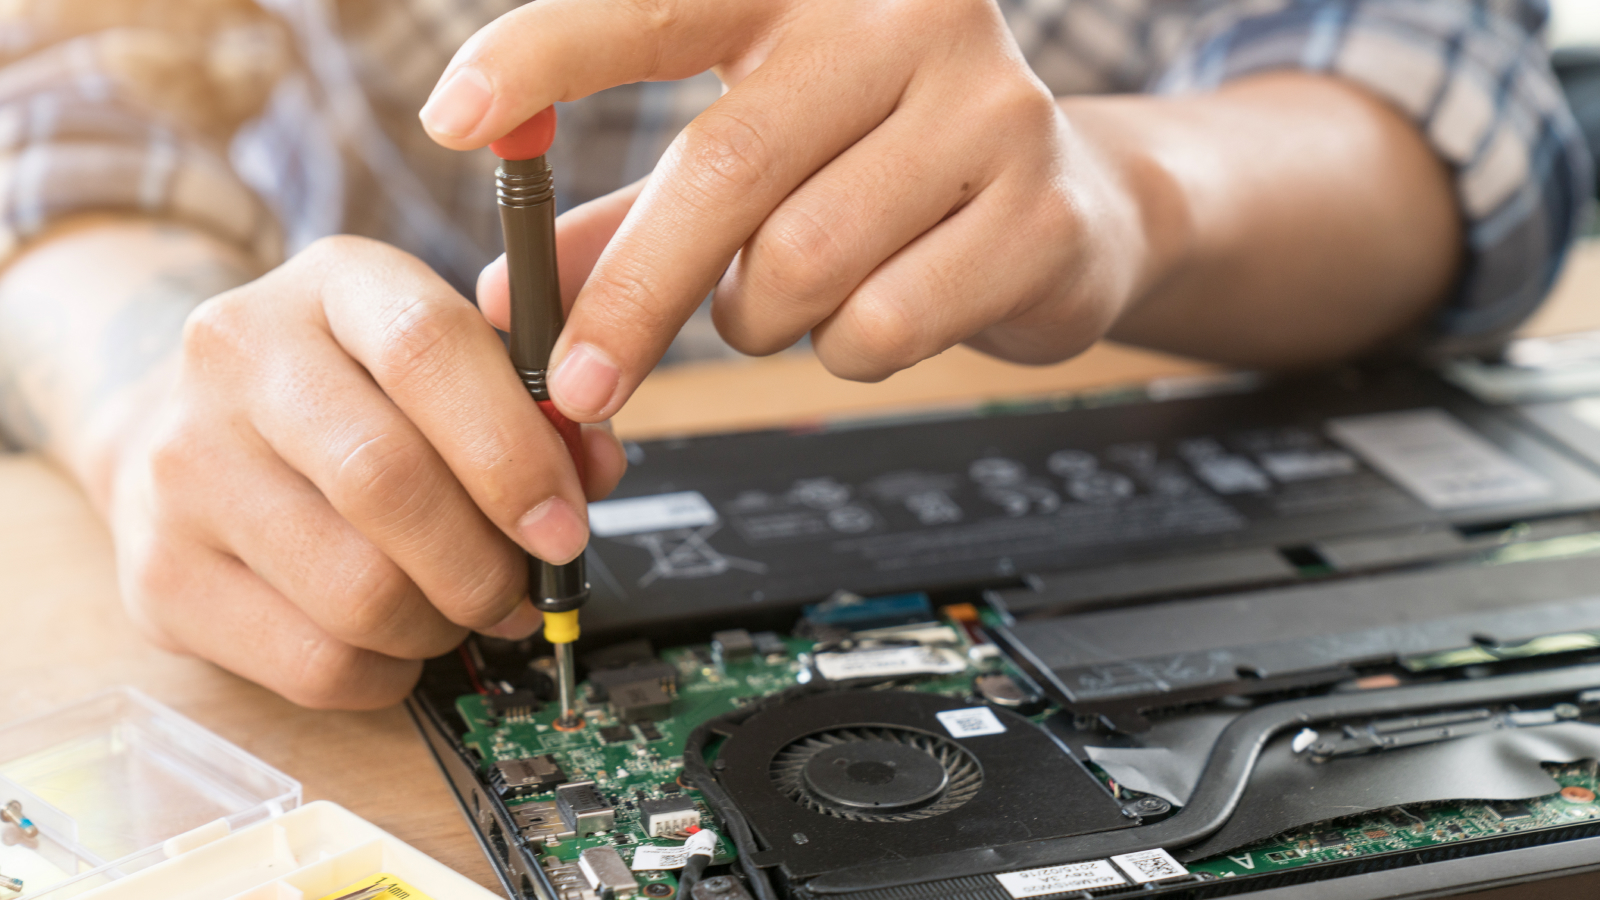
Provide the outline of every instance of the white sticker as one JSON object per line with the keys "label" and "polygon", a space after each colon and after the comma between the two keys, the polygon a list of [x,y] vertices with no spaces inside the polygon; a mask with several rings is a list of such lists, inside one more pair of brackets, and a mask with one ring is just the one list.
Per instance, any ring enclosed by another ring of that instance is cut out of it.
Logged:
{"label": "white sticker", "polygon": [[965,670],[968,664],[960,654],[948,648],[922,647],[918,646],[863,650],[845,653],[823,653],[815,655],[815,663],[818,673],[827,680],[836,681],[867,677],[885,678],[916,674],[954,674]]}
{"label": "white sticker", "polygon": [[1126,885],[1126,881],[1108,861],[1097,860],[1000,874],[996,876],[1012,898],[1020,899],[1103,887]]}
{"label": "white sticker", "polygon": [[716,511],[703,495],[696,491],[684,491],[665,494],[597,502],[588,505],[590,530],[595,536],[610,537],[675,529],[700,527],[716,523],[718,519]]}
{"label": "white sticker", "polygon": [[1185,876],[1189,874],[1188,870],[1163,849],[1158,848],[1140,852],[1110,857],[1111,861],[1136,883],[1144,883]]}
{"label": "white sticker", "polygon": [[642,844],[636,848],[631,863],[631,868],[636,871],[674,869],[682,868],[686,863],[690,854],[686,846],[667,846],[648,844]]}
{"label": "white sticker", "polygon": [[1327,427],[1332,436],[1432,508],[1440,510],[1524,501],[1545,497],[1553,491],[1550,482],[1525,467],[1513,457],[1441,409],[1431,408],[1329,420]]}
{"label": "white sticker", "polygon": [[1287,483],[1335,477],[1355,473],[1358,467],[1355,458],[1343,451],[1320,449],[1316,450],[1296,450],[1276,451],[1261,453],[1258,458],[1262,466],[1279,482]]}
{"label": "white sticker", "polygon": [[966,709],[942,711],[935,715],[954,738],[965,738],[1003,733],[1007,730],[989,707],[976,707]]}

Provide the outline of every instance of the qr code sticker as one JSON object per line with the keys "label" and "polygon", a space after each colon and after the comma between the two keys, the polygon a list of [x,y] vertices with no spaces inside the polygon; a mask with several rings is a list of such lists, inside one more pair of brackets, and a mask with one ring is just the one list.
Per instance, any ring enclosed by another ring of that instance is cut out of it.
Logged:
{"label": "qr code sticker", "polygon": [[935,715],[953,738],[964,738],[1004,733],[1007,729],[999,720],[991,709],[984,707],[942,711]]}
{"label": "qr code sticker", "polygon": [[1190,873],[1187,869],[1163,849],[1156,849],[1110,857],[1113,863],[1137,883],[1144,883],[1186,876]]}

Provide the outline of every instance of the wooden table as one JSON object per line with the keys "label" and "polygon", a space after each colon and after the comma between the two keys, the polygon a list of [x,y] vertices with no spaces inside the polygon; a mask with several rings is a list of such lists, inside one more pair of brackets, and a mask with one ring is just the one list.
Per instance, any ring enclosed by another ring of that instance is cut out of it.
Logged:
{"label": "wooden table", "polygon": [[[133,684],[302,782],[306,800],[332,799],[491,888],[496,884],[410,721],[399,708],[369,713],[327,713],[298,709],[268,692],[205,663],[166,654],[140,641],[120,607],[110,537],[75,486],[38,458],[22,455],[0,459],[0,721],[40,712],[113,685]],[[1103,343],[1071,362],[1044,368],[1013,367],[958,348],[874,386],[835,381],[809,354],[684,367],[653,375],[616,423],[619,433],[628,438],[765,426],[843,415],[862,415],[934,405],[1080,391],[1157,379],[1218,373],[1213,366]],[[1577,255],[1557,296],[1528,330],[1539,335],[1600,328],[1600,244]]]}

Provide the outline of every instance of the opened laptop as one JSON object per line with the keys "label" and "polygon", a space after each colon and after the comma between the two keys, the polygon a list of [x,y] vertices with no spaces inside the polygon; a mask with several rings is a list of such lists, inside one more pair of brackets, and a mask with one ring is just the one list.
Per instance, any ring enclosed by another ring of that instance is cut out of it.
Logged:
{"label": "opened laptop", "polygon": [[1447,370],[1353,370],[1296,379],[1233,378],[920,421],[722,435],[630,445],[631,469],[612,499],[592,505],[591,584],[580,647],[583,727],[558,730],[549,644],[474,638],[457,654],[429,662],[410,707],[510,897],[567,900],[678,897],[689,836],[707,830],[715,852],[686,897],[726,900],[1007,900],[1080,897],[1433,898],[1547,880],[1551,895],[1600,862],[1600,384],[1583,365],[1547,371],[1466,363]]}

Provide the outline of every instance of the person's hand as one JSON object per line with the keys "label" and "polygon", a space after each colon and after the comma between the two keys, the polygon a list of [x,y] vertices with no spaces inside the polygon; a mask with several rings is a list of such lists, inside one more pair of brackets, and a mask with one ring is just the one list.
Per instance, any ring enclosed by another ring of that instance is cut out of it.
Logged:
{"label": "person's hand", "polygon": [[[564,273],[572,287],[583,284],[553,358],[552,398],[573,419],[593,422],[614,414],[661,356],[684,321],[715,286],[714,321],[732,347],[756,355],[779,351],[811,332],[817,355],[832,372],[854,380],[878,380],[961,342],[1019,362],[1052,362],[1078,353],[1102,334],[1149,275],[1150,240],[1126,173],[1076,131],[1026,64],[991,0],[648,0],[541,0],[518,8],[480,31],[458,52],[420,116],[435,140],[454,149],[481,148],[547,106],[627,82],[682,78],[713,68],[730,90],[679,136],[649,179],[562,217],[559,236],[581,267]],[[479,301],[491,319],[504,321],[504,260],[480,279]]]}
{"label": "person's hand", "polygon": [[446,653],[471,629],[511,638],[526,637],[541,619],[526,599],[524,550],[556,563],[573,559],[587,540],[585,498],[608,494],[626,466],[621,447],[604,427],[585,428],[588,485],[581,485],[561,440],[522,387],[496,334],[475,308],[417,259],[386,245],[352,237],[320,241],[268,275],[203,303],[186,323],[178,374],[143,428],[146,438],[120,447],[108,502],[126,603],[156,642],[209,659],[307,706],[361,708],[395,703],[416,681],[422,659]]}

